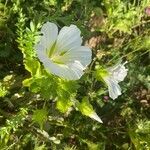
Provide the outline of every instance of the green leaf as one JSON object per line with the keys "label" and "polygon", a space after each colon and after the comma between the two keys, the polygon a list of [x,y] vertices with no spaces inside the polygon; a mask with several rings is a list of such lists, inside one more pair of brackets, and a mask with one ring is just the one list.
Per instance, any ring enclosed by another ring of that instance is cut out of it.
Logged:
{"label": "green leaf", "polygon": [[61,79],[60,79],[58,83],[58,86],[61,88],[58,88],[69,93],[75,93],[78,87],[78,86],[77,82],[73,81],[68,81]]}
{"label": "green leaf", "polygon": [[23,86],[30,87],[31,83],[32,85],[33,78],[27,78],[29,79],[25,79],[23,82]]}
{"label": "green leaf", "polygon": [[81,103],[78,102],[76,105],[77,105],[77,107],[82,114],[87,116],[99,122],[99,123],[103,123],[100,117],[97,115],[92,106],[89,102],[88,98],[86,97],[83,98]]}
{"label": "green leaf", "polygon": [[35,27],[32,21],[30,23],[30,28],[33,33],[35,31]]}
{"label": "green leaf", "polygon": [[92,143],[94,142],[87,140],[85,140],[83,139],[82,141],[87,144],[88,148],[88,149],[93,150],[105,150],[105,142]]}
{"label": "green leaf", "polygon": [[38,80],[35,78],[31,78],[33,77],[26,79],[23,81],[23,86],[28,87],[29,87],[30,90],[35,93],[39,92],[41,88],[39,85],[40,83],[35,82]]}
{"label": "green leaf", "polygon": [[76,82],[72,81],[68,81],[60,79],[58,81],[57,93],[58,97],[57,104],[57,109],[58,109],[62,112],[64,113],[68,111],[69,108],[73,105],[73,101],[72,100],[75,96],[76,91],[78,87]]}
{"label": "green leaf", "polygon": [[45,124],[46,121],[48,116],[48,112],[47,109],[38,109],[34,111],[32,118],[33,122],[34,122],[38,123],[41,129],[42,129],[44,124]]}
{"label": "green leaf", "polygon": [[28,70],[30,72],[32,76],[40,77],[41,75],[41,66],[39,62],[37,60],[33,59],[26,59],[25,62],[25,66],[26,70]]}
{"label": "green leaf", "polygon": [[37,145],[35,145],[34,150],[47,150],[46,146],[44,144],[39,146]]}
{"label": "green leaf", "polygon": [[5,97],[3,96],[7,95],[8,92],[5,87],[4,88],[0,82],[0,97]]}
{"label": "green leaf", "polygon": [[92,114],[94,111],[92,106],[89,102],[88,98],[86,97],[85,96],[82,100],[82,102],[77,104],[77,109],[78,107],[79,111],[81,111],[82,114],[87,116],[91,116],[89,115]]}
{"label": "green leaf", "polygon": [[65,98],[67,99],[64,98],[64,99],[59,98],[61,99],[58,99],[56,105],[57,109],[63,113],[67,112],[69,108],[73,105],[73,102],[69,99]]}
{"label": "green leaf", "polygon": [[94,71],[95,78],[99,81],[100,81],[104,82],[103,77],[107,76],[108,75],[108,71],[107,73],[106,69],[101,68],[97,68],[95,72]]}

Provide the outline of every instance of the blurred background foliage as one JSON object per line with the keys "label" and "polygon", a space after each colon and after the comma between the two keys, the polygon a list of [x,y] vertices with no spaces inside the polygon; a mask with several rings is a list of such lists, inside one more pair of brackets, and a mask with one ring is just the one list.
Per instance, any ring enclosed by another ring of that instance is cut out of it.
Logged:
{"label": "blurred background foliage", "polygon": [[[7,150],[11,149],[44,150],[50,149],[55,150],[78,150],[82,149],[97,150],[124,149],[122,150],[150,150],[150,69],[150,1],[148,0],[49,0],[1,0],[0,3],[0,150]],[[88,68],[93,69],[97,66],[101,66],[106,67],[115,64],[120,58],[124,61],[128,61],[127,67],[129,70],[127,78],[121,85],[124,94],[114,101],[109,98],[107,88],[99,81],[98,81],[91,72],[81,78],[76,84],[72,83],[63,83],[57,77],[51,80],[51,76],[47,79],[43,78],[41,81],[37,79],[33,82],[32,76],[40,75],[40,70],[36,69],[39,65],[37,61],[23,60],[26,55],[34,58],[35,54],[32,47],[36,43],[38,32],[45,21],[50,21],[56,23],[60,28],[66,25],[75,24],[80,28],[84,40],[84,44],[92,48],[93,56],[93,62]],[[86,96],[90,101],[97,114],[101,117],[104,123],[100,124],[94,121],[71,108],[66,113],[66,109],[70,104],[72,96],[80,100]],[[49,98],[53,99],[57,94],[60,102],[56,104],[55,101],[48,101]],[[31,62],[34,63],[35,68],[30,69]],[[28,61],[25,66],[23,61]],[[40,85],[45,85],[40,89]],[[73,93],[70,98],[69,93]],[[66,103],[66,107],[62,101]]]}

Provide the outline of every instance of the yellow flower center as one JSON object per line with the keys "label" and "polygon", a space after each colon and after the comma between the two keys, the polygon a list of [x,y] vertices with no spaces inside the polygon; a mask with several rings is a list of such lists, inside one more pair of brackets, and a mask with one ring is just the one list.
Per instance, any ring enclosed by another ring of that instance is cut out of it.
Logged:
{"label": "yellow flower center", "polygon": [[60,51],[62,52],[55,54],[57,53],[53,53],[56,51],[56,42],[55,42],[52,47],[48,50],[47,49],[47,54],[50,60],[51,59],[54,63],[61,64],[65,64],[65,60],[61,58],[63,57],[62,56],[67,52],[66,50]]}

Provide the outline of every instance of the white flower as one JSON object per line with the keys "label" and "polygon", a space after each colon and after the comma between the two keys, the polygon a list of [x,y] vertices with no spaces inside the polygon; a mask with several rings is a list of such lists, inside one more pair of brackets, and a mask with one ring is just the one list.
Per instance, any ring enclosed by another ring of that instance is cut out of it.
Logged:
{"label": "white flower", "polygon": [[80,78],[84,73],[84,68],[85,70],[86,66],[90,64],[91,60],[91,55],[92,55],[91,51],[88,47],[82,46],[81,47],[82,39],[80,35],[80,31],[75,25],[71,25],[68,27],[66,26],[62,28],[58,35],[58,28],[54,23],[46,22],[42,27],[41,31],[42,35],[39,43],[35,45],[36,52],[38,57],[48,72],[69,80],[76,80]]}
{"label": "white flower", "polygon": [[126,64],[126,62],[123,64],[119,63],[116,65],[112,67],[108,68],[107,68],[106,72],[107,70],[107,75],[103,77],[103,78],[106,83],[108,87],[109,92],[109,96],[114,100],[115,99],[120,95],[121,95],[121,89],[118,83],[122,81],[123,81],[127,74],[128,69],[126,69],[124,65]]}

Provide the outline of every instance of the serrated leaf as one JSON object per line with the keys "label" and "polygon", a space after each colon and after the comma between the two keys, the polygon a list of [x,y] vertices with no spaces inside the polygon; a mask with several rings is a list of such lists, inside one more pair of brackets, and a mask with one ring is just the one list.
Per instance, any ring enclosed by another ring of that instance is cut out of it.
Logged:
{"label": "serrated leaf", "polygon": [[33,92],[37,93],[40,89],[39,84],[36,82],[36,78],[31,78],[33,77],[26,79],[23,81],[23,86],[28,87],[29,87],[29,89]]}
{"label": "serrated leaf", "polygon": [[47,109],[38,109],[34,111],[32,118],[33,121],[39,124],[40,128],[42,129],[44,124],[46,121],[48,116],[48,112]]}
{"label": "serrated leaf", "polygon": [[93,119],[94,119],[99,122],[102,123],[102,121],[99,117],[94,110],[92,106],[89,102],[88,98],[86,97],[83,98],[81,103],[77,103],[77,107],[82,114],[87,116]]}
{"label": "serrated leaf", "polygon": [[37,60],[33,59],[26,59],[25,62],[25,69],[29,71],[30,72],[32,76],[40,77],[41,75],[41,66],[39,62]]}
{"label": "serrated leaf", "polygon": [[60,78],[58,85],[58,86],[62,87],[60,88],[69,93],[73,93],[76,92],[76,91],[78,87],[77,82],[72,81],[68,81],[61,79]]}
{"label": "serrated leaf", "polygon": [[67,99],[61,99],[61,98],[57,100],[56,106],[58,110],[64,113],[68,111],[68,110],[73,104],[74,103],[70,100],[66,98]]}
{"label": "serrated leaf", "polygon": [[92,105],[90,104],[87,97],[85,97],[83,98],[81,103],[78,103],[78,106],[77,106],[79,110],[80,110],[82,114],[88,116],[92,113],[94,112]]}
{"label": "serrated leaf", "polygon": [[24,84],[22,85],[28,87],[32,84],[33,78],[27,78],[29,79],[25,79],[22,83]]}
{"label": "serrated leaf", "polygon": [[100,68],[96,69],[96,71],[94,73],[95,78],[99,81],[100,81],[104,82],[103,77],[108,75],[108,73],[105,69],[101,68]]}

